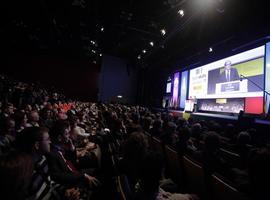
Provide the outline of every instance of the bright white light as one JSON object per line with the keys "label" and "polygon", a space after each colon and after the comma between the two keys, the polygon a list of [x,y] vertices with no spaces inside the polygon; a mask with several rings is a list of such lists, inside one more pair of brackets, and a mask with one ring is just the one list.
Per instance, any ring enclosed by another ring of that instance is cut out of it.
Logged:
{"label": "bright white light", "polygon": [[94,60],[93,63],[96,64],[98,63]]}
{"label": "bright white light", "polygon": [[122,95],[118,95],[117,98],[122,98]]}
{"label": "bright white light", "polygon": [[104,30],[104,27],[101,27],[101,32],[105,31]]}
{"label": "bright white light", "polygon": [[102,53],[100,53],[99,56],[102,57]]}
{"label": "bright white light", "polygon": [[209,52],[212,52],[213,50],[211,46],[209,49]]}
{"label": "bright white light", "polygon": [[142,50],[143,53],[147,53],[146,52],[145,48],[144,50]]}
{"label": "bright white light", "polygon": [[178,11],[178,13],[182,18],[184,15],[184,9],[183,11],[182,9]]}
{"label": "bright white light", "polygon": [[96,53],[96,51],[94,50],[90,50],[93,52],[91,53]]}
{"label": "bright white light", "polygon": [[90,40],[91,44],[95,45],[96,44],[95,41],[91,40],[91,42]]}
{"label": "bright white light", "polygon": [[151,45],[149,46],[154,46],[154,42],[151,41],[149,44]]}
{"label": "bright white light", "polygon": [[139,54],[137,58],[140,59],[141,59],[141,56]]}
{"label": "bright white light", "polygon": [[162,35],[165,35],[166,34],[166,30],[165,29],[161,29],[160,31]]}

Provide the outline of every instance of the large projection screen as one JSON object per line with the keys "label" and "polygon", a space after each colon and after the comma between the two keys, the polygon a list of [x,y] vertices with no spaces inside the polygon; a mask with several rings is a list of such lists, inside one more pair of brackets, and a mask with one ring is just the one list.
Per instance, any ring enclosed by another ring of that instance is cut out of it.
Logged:
{"label": "large projection screen", "polygon": [[[223,59],[222,59],[197,68],[190,70],[189,83],[189,99],[194,99],[231,98],[256,97],[263,97],[263,92],[261,88],[264,88],[264,62],[265,46],[261,46]],[[241,78],[241,74],[242,75],[247,78]]]}

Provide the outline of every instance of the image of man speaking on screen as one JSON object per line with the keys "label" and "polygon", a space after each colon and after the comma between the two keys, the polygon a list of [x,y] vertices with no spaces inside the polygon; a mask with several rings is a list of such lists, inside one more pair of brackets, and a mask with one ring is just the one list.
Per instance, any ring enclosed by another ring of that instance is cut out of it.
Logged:
{"label": "image of man speaking on screen", "polygon": [[224,69],[220,74],[218,79],[218,83],[229,82],[239,80],[239,76],[238,72],[236,68],[232,67],[232,64],[230,60],[226,60],[228,61],[225,61]]}

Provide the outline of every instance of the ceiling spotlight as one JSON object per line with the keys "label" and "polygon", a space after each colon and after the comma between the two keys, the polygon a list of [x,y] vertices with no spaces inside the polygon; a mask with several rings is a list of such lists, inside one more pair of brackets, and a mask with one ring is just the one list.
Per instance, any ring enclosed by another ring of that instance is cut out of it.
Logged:
{"label": "ceiling spotlight", "polygon": [[101,32],[104,32],[104,27],[101,27],[100,31],[101,29]]}
{"label": "ceiling spotlight", "polygon": [[161,29],[160,31],[162,35],[165,35],[166,34],[166,30],[165,29]]}
{"label": "ceiling spotlight", "polygon": [[149,46],[154,46],[154,42],[151,41],[149,44],[151,45]]}
{"label": "ceiling spotlight", "polygon": [[146,52],[145,48],[144,50],[141,51],[145,54]]}
{"label": "ceiling spotlight", "polygon": [[93,52],[91,53],[96,53],[96,51],[94,50],[90,50]]}
{"label": "ceiling spotlight", "polygon": [[141,55],[138,55],[137,59],[138,57],[139,61],[141,59]]}
{"label": "ceiling spotlight", "polygon": [[91,40],[90,43],[94,45],[96,44],[95,41]]}
{"label": "ceiling spotlight", "polygon": [[180,9],[178,12],[178,13],[182,18],[184,15],[184,10]]}
{"label": "ceiling spotlight", "polygon": [[100,53],[99,56],[102,57],[102,53]]}
{"label": "ceiling spotlight", "polygon": [[211,52],[213,51],[212,47],[210,47],[208,51]]}
{"label": "ceiling spotlight", "polygon": [[98,63],[94,60],[93,63],[96,64]]}

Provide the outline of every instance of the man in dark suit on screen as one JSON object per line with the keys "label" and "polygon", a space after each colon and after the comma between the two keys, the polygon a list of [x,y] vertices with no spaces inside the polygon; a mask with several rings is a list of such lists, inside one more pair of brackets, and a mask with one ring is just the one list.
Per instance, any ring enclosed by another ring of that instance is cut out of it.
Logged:
{"label": "man in dark suit on screen", "polygon": [[218,79],[218,83],[228,82],[233,81],[239,80],[239,75],[237,69],[232,67],[232,64],[230,60],[228,60],[225,62],[224,69],[220,74]]}

